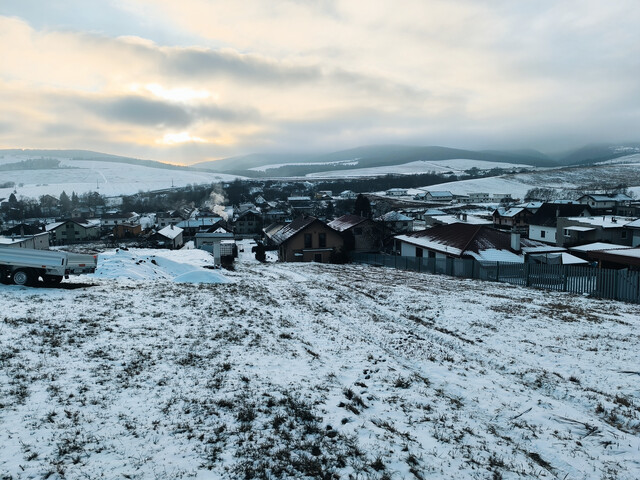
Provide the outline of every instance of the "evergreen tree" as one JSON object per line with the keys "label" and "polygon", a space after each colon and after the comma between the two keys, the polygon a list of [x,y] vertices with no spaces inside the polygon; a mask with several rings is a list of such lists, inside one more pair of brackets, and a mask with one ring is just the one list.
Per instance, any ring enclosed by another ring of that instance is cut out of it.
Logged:
{"label": "evergreen tree", "polygon": [[358,194],[358,195],[355,201],[354,212],[355,214],[366,218],[370,218],[372,214],[370,202],[368,198],[362,194]]}
{"label": "evergreen tree", "polygon": [[63,191],[60,196],[60,206],[62,214],[66,214],[70,212],[71,210],[71,201],[69,197],[66,193],[67,192]]}

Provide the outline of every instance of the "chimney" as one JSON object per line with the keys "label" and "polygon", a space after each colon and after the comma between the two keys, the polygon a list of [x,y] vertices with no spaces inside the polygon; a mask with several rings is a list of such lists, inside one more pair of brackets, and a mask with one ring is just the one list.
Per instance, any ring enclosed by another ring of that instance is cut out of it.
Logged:
{"label": "chimney", "polygon": [[511,235],[511,249],[514,251],[519,252],[521,249],[520,234],[518,233],[512,232]]}

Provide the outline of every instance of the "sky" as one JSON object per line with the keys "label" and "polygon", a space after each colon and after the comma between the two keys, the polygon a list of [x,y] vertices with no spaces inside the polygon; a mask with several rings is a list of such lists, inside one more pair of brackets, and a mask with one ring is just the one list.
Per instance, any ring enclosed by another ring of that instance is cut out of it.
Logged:
{"label": "sky", "polygon": [[532,148],[549,153],[594,142],[640,142],[640,7],[637,0],[403,0],[245,0],[241,2],[208,0],[0,0],[0,148],[81,149],[186,164],[258,152],[327,152],[373,144],[441,145],[462,148]]}

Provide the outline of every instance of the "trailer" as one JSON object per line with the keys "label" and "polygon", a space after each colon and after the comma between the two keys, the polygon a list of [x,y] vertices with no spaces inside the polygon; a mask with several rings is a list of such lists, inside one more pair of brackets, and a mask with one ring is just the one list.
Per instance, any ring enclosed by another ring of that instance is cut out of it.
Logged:
{"label": "trailer", "polygon": [[67,278],[71,275],[94,273],[97,266],[97,255],[84,255],[58,251],[10,248],[0,248],[0,282],[7,284],[12,283],[18,285],[36,285],[40,279],[46,284],[55,285],[61,282],[63,278]]}

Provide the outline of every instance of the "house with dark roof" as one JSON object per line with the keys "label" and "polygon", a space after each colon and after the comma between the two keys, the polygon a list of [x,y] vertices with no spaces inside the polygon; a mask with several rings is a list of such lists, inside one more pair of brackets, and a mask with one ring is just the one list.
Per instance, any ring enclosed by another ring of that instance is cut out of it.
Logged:
{"label": "house with dark roof", "polygon": [[582,217],[592,215],[592,210],[588,205],[575,203],[543,203],[529,219],[529,239],[535,240],[554,245],[557,245],[557,226],[558,218],[563,217]]}
{"label": "house with dark roof", "polygon": [[50,244],[55,245],[60,245],[78,243],[98,239],[100,236],[100,223],[92,223],[82,220],[67,220],[50,224],[45,227],[50,236]]}
{"label": "house with dark roof", "polygon": [[261,233],[263,222],[260,212],[254,209],[250,209],[238,213],[234,220],[234,232],[239,235],[251,235]]}
{"label": "house with dark roof", "polygon": [[533,214],[531,211],[526,208],[518,207],[506,208],[500,207],[493,212],[493,223],[494,227],[503,230],[509,230],[524,234],[528,233],[529,220]]}
{"label": "house with dark roof", "polygon": [[617,193],[615,194],[586,194],[580,197],[577,201],[582,204],[589,205],[595,214],[610,213],[618,206],[631,202],[633,199],[628,195],[621,193]]}
{"label": "house with dark roof", "polygon": [[344,245],[345,251],[353,251],[357,253],[368,252],[377,252],[381,250],[383,246],[383,227],[379,224],[371,219],[352,214],[346,214],[328,223],[328,226],[342,234],[344,241]]}
{"label": "house with dark roof", "polygon": [[344,241],[341,234],[318,219],[311,216],[302,216],[297,218],[292,222],[277,228],[271,226],[264,230],[270,242],[278,247],[280,261],[293,262],[313,262],[327,263],[333,261],[335,255],[343,251]]}
{"label": "house with dark roof", "polygon": [[391,211],[375,219],[377,221],[382,223],[386,229],[389,229],[396,233],[405,232],[409,232],[413,231],[414,220],[413,218],[396,211]]}
{"label": "house with dark roof", "polygon": [[521,238],[519,234],[501,231],[486,225],[478,225],[455,223],[456,224],[434,226],[426,230],[396,236],[395,238],[402,256],[433,258],[439,259],[450,258],[471,258],[484,262],[510,262],[523,263],[525,254],[534,252],[540,254],[549,250],[556,251],[557,249],[536,241]]}

